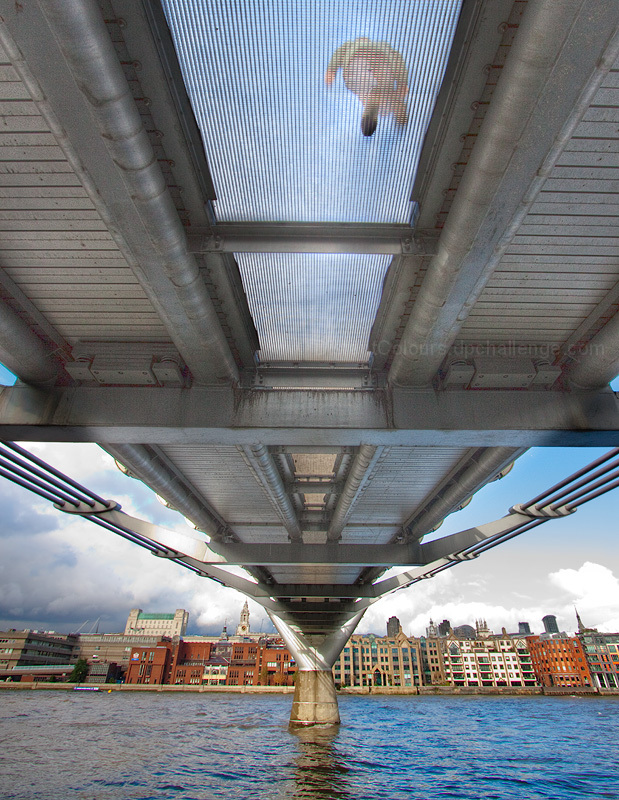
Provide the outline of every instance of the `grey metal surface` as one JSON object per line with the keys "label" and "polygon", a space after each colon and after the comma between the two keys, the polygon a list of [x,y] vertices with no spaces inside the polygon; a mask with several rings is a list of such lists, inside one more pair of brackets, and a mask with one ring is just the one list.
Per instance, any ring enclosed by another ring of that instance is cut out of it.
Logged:
{"label": "grey metal surface", "polygon": [[[0,136],[0,256],[1,272],[0,283],[20,309],[22,296],[34,306],[45,321],[69,342],[109,334],[111,328],[116,338],[167,339],[166,331],[119,250],[63,149],[65,143],[41,113],[47,106],[32,84],[21,79],[28,66],[12,55],[18,69],[11,65],[11,56],[0,48],[0,107],[3,113],[3,127]],[[8,349],[16,359],[19,346],[14,345]],[[40,320],[34,319],[32,324],[41,329]],[[25,350],[27,337],[22,335]]]}
{"label": "grey metal surface", "polygon": [[407,447],[402,446],[390,448],[356,504],[350,517],[350,525],[357,523],[389,523],[401,526],[407,515],[417,508],[432,490],[462,459],[468,451],[453,447]]}
{"label": "grey metal surface", "polygon": [[[447,54],[427,49],[404,19],[431,7],[444,18],[443,34],[452,37],[458,2],[269,3],[259,6],[205,1],[198,10],[209,23],[178,51],[155,40],[154,2],[125,5],[118,0],[16,3],[0,0],[0,273],[0,358],[28,384],[0,391],[0,435],[15,440],[99,441],[216,541],[251,546],[247,558],[290,544],[316,549],[337,541],[339,556],[307,549],[306,562],[250,564],[256,584],[234,576],[235,587],[267,597],[315,600],[311,611],[286,609],[285,622],[329,617],[323,598],[374,597],[370,583],[392,558],[403,540],[424,536],[527,446],[619,444],[618,398],[604,387],[619,368],[618,104],[618,5],[612,0],[499,1],[466,0],[446,81],[415,173],[432,98],[421,85],[438,90],[438,71]],[[362,137],[356,100],[339,81],[325,88],[324,71],[334,48],[348,38],[376,34],[401,51],[411,71],[411,123],[400,131],[392,120],[381,120],[374,137]],[[193,50],[212,54],[186,82],[204,88],[204,102],[193,99],[206,150],[204,154],[179,77]],[[259,83],[287,62],[296,53],[295,69]],[[204,388],[222,378],[235,383],[239,366],[240,384]],[[393,386],[420,380],[424,390]],[[335,601],[331,619],[345,612]],[[215,563],[211,577],[226,578]],[[174,3],[180,14],[194,6]]]}
{"label": "grey metal surface", "polygon": [[221,445],[205,448],[199,444],[180,443],[166,445],[162,450],[173,463],[181,464],[183,472],[197,489],[203,497],[214,499],[221,514],[232,525],[242,538],[243,523],[248,522],[254,525],[266,526],[266,530],[276,529],[286,538],[286,533],[281,526],[281,519],[259,481],[244,458],[243,453],[238,447]]}
{"label": "grey metal surface", "polygon": [[138,442],[180,446],[177,458],[182,467],[183,449],[191,462],[193,446],[265,444],[277,449],[285,442],[295,450],[318,447],[324,453],[341,447],[356,448],[360,444],[413,447],[564,446],[616,444],[619,436],[619,402],[611,389],[563,392],[555,391],[452,391],[437,393],[432,390],[354,391],[235,391],[224,388],[163,389],[139,388],[99,388],[59,389],[44,393],[29,387],[0,387],[0,437],[36,441],[38,435],[56,441]]}
{"label": "grey metal surface", "polygon": [[[571,0],[542,0],[528,6],[514,44],[497,86],[439,240],[438,251],[428,269],[391,368],[391,380],[397,384],[428,385],[496,267],[502,253],[509,248],[523,218],[594,95],[618,54],[619,37],[614,30],[609,42],[609,23],[612,19],[611,31],[617,26],[617,7],[614,2],[584,3]],[[473,335],[474,341],[495,345],[493,328],[489,324],[480,338],[478,330]],[[537,319],[534,338],[548,344],[547,328],[540,329]],[[550,115],[561,121],[557,129],[546,125]],[[497,318],[494,325],[502,334],[502,318]],[[569,201],[569,194],[555,199]],[[510,338],[499,334],[499,342]]]}

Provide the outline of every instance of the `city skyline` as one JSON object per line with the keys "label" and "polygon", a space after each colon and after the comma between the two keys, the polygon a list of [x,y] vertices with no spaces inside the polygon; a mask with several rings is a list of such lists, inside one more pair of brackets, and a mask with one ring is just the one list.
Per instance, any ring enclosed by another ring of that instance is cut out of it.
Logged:
{"label": "city skyline", "polygon": [[[23,489],[4,480],[0,482],[0,498],[4,511],[0,534],[0,627],[58,628],[64,631],[100,617],[100,630],[113,631],[121,628],[128,609],[137,607],[159,612],[183,606],[191,612],[189,632],[214,634],[239,616],[245,597],[164,560],[154,559],[149,553],[81,519],[64,515]],[[590,503],[568,518],[554,521],[495,548],[474,561],[460,564],[428,581],[391,595],[369,608],[357,629],[359,633],[382,630],[384,619],[398,615],[406,634],[421,636],[431,617],[436,623],[447,617],[455,627],[483,618],[493,630],[517,630],[519,621],[529,621],[532,631],[540,631],[544,614],[556,614],[560,630],[573,631],[576,627],[574,604],[587,625],[607,632],[619,630],[619,549],[616,544],[615,496],[612,492]],[[535,448],[522,455],[509,475],[481,489],[466,508],[449,516],[434,536],[441,536],[503,516],[514,503],[523,502],[599,456],[609,448]],[[100,494],[120,502],[126,512],[172,529],[187,530],[181,515],[161,506],[152,490],[119,472],[110,456],[93,444],[25,443],[26,447],[54,466]],[[253,623],[267,631],[273,629],[263,608],[249,600]],[[4,371],[0,383],[11,380]]]}

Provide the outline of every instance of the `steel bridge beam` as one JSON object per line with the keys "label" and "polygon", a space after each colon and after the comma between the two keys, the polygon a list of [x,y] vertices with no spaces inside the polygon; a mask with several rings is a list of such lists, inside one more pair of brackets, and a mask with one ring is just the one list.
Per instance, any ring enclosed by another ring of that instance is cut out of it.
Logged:
{"label": "steel bridge beam", "polygon": [[161,388],[74,388],[45,390],[22,386],[0,388],[0,437],[13,440],[161,444],[173,443],[250,445],[324,446],[333,449],[363,444],[417,446],[607,446],[619,444],[619,406],[615,393],[609,389],[566,392],[553,391],[468,390],[440,392],[402,388],[368,391],[236,390],[226,387],[181,389]]}
{"label": "steel bridge beam", "polygon": [[220,223],[211,231],[190,235],[187,240],[190,251],[194,253],[226,252],[231,253],[319,253],[390,254],[397,255],[430,253],[434,251],[434,240],[430,237],[413,237],[413,230],[409,225],[365,224],[265,223],[245,222],[241,223]]}

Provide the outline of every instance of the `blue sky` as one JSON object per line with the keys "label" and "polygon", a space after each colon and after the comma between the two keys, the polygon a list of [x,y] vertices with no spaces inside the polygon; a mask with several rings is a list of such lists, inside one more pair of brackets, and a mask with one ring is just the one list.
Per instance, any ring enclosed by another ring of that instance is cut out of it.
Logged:
{"label": "blue sky", "polygon": [[[191,633],[218,633],[226,621],[229,627],[236,626],[245,597],[158,558],[87,522],[58,512],[43,501],[7,481],[0,481],[0,501],[3,511],[0,527],[0,627],[28,627],[70,631],[90,619],[87,629],[100,617],[99,630],[111,632],[123,629],[129,609],[137,606],[147,611],[171,611],[180,606],[189,610]],[[384,632],[387,617],[397,614],[407,634],[422,635],[430,618],[437,622],[447,617],[454,626],[484,618],[493,630],[516,630],[518,621],[528,621],[534,631],[542,630],[541,618],[548,613],[556,614],[561,630],[575,630],[574,604],[587,624],[606,630],[619,630],[619,553],[616,516],[617,492],[612,492],[580,508],[572,517],[547,523],[473,560],[378,602],[366,614],[358,630]],[[444,535],[503,516],[512,504],[526,501],[606,451],[598,448],[535,448],[520,458],[509,475],[481,489],[467,508],[448,518],[438,533]],[[163,507],[149,488],[119,472],[108,455],[94,444],[27,444],[27,448],[100,494],[119,501],[126,512],[179,531],[187,530],[181,516]],[[250,602],[252,629],[269,629],[263,609]]]}

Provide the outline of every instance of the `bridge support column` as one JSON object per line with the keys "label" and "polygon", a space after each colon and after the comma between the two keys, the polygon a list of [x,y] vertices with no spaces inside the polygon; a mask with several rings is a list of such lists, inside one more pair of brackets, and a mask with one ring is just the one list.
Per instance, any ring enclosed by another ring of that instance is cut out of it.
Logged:
{"label": "bridge support column", "polygon": [[273,612],[268,612],[271,619],[284,640],[297,665],[296,685],[290,719],[290,726],[307,726],[319,724],[339,724],[340,720],[337,697],[332,671],[333,665],[344,646],[354,631],[365,611],[361,611],[336,629],[321,635],[305,634],[295,626],[283,620]]}
{"label": "bridge support column", "polygon": [[294,726],[304,726],[318,724],[339,724],[340,720],[338,704],[332,670],[320,671],[298,670],[290,719],[290,724]]}

